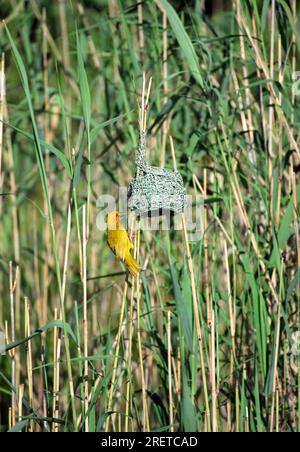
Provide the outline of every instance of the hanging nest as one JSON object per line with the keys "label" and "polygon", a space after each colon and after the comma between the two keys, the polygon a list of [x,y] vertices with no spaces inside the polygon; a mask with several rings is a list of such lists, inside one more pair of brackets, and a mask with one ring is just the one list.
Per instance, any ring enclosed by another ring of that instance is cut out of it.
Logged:
{"label": "hanging nest", "polygon": [[152,215],[159,215],[169,210],[173,214],[181,213],[184,209],[185,203],[185,190],[181,174],[176,170],[172,170],[150,166],[146,158],[147,144],[145,131],[140,133],[139,141],[136,153],[136,164],[137,168],[135,176],[131,182],[129,187],[128,198],[128,205],[130,209],[136,212],[139,216]]}

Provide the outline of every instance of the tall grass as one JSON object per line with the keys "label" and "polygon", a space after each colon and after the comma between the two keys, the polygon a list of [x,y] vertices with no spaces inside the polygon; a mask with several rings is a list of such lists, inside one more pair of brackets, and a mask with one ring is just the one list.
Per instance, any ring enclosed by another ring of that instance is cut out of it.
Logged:
{"label": "tall grass", "polygon": [[[299,222],[300,183],[298,90],[299,24],[296,0],[226,1],[209,12],[201,0],[187,3],[163,0],[136,4],[115,0],[107,2],[38,1],[0,1],[2,20],[0,27],[1,62],[0,91],[0,326],[6,337],[6,354],[0,357],[0,431],[170,431],[291,432],[300,431],[299,302],[300,255]],[[134,160],[139,128],[144,127],[147,118],[151,163],[179,169],[188,194],[204,196],[204,236],[196,242],[190,241],[184,217],[181,230],[142,231],[134,234],[135,254],[144,269],[138,278],[130,279],[107,247],[105,234],[96,227],[98,196],[106,194],[118,195],[118,189],[128,185],[135,171]],[[147,82],[152,76],[152,87],[146,102]]]}

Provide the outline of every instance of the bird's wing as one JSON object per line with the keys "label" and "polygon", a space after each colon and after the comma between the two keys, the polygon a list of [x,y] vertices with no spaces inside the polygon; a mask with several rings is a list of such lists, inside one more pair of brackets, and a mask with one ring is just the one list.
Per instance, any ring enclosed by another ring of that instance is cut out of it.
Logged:
{"label": "bird's wing", "polygon": [[126,254],[131,245],[126,231],[124,230],[120,230],[116,231],[112,231],[114,232],[114,239],[108,241],[110,247],[115,254],[118,258],[124,261],[125,259]]}

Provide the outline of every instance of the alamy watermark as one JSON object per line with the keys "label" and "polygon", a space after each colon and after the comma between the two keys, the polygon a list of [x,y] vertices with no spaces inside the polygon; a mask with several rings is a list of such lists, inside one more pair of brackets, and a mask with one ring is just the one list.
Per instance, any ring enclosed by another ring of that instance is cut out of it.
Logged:
{"label": "alamy watermark", "polygon": [[292,74],[293,85],[292,86],[292,91],[294,96],[299,96],[300,94],[300,71],[297,71]]}
{"label": "alamy watermark", "polygon": [[[155,211],[150,212],[146,215],[141,217],[139,222],[133,221],[135,214],[134,212],[129,212],[127,202],[128,192],[126,187],[119,187],[118,202],[115,197],[109,194],[101,195],[98,199],[96,204],[99,211],[96,222],[98,230],[104,231],[107,229],[106,218],[109,213],[115,211],[119,211],[123,226],[129,229],[138,229],[147,231],[170,230],[183,230],[183,216],[184,218],[189,241],[198,241],[202,239],[204,232],[204,197],[199,195],[194,196],[190,195],[185,195],[185,207],[183,213],[173,213],[171,209],[166,208],[159,212]],[[146,202],[150,201],[150,205],[154,204],[148,198]]]}
{"label": "alamy watermark", "polygon": [[6,353],[6,347],[5,334],[3,330],[1,329],[1,325],[0,327],[0,356],[2,355],[3,357]]}
{"label": "alamy watermark", "polygon": [[300,331],[297,331],[292,334],[292,344],[291,351],[292,355],[297,356],[299,356],[300,354]]}

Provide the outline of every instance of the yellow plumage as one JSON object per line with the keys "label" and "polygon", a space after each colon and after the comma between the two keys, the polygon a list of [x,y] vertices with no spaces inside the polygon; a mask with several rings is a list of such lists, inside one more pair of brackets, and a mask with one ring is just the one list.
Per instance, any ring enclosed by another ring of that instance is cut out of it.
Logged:
{"label": "yellow plumage", "polygon": [[136,276],[142,270],[138,264],[129,251],[134,247],[130,240],[127,232],[120,222],[120,217],[119,212],[115,211],[108,214],[107,219],[108,234],[107,235],[107,242],[109,246],[117,258],[124,262],[127,268],[132,276]]}

